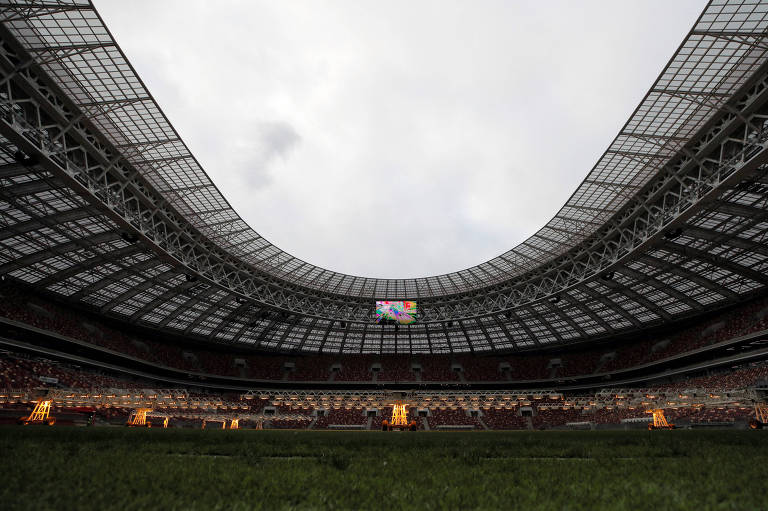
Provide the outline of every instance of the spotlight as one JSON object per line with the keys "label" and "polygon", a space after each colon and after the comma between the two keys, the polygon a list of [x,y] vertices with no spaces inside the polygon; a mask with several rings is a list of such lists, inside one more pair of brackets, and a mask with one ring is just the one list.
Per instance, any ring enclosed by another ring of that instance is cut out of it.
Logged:
{"label": "spotlight", "polygon": [[556,295],[550,299],[550,301],[552,304],[556,304],[556,303],[560,302],[561,298],[559,295]]}
{"label": "spotlight", "polygon": [[244,304],[248,301],[244,298],[239,296],[236,296],[236,302],[239,304]]}
{"label": "spotlight", "polygon": [[340,327],[343,329],[347,328],[346,327],[346,322],[344,321],[339,321]]}
{"label": "spotlight", "polygon": [[682,228],[676,228],[668,230],[664,233],[664,237],[669,240],[671,240],[675,239],[684,233]]}
{"label": "spotlight", "polygon": [[452,328],[454,323],[452,322],[454,321],[450,321],[447,323],[447,327],[450,328]]}
{"label": "spotlight", "polygon": [[191,274],[185,274],[185,278],[187,282],[195,282],[198,280],[196,275]]}

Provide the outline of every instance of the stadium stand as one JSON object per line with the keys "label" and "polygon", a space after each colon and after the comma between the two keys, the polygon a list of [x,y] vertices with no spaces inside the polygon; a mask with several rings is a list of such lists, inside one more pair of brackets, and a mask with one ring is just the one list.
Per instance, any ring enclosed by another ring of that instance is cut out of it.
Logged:
{"label": "stadium stand", "polygon": [[307,418],[303,420],[274,419],[267,421],[266,426],[265,424],[265,429],[306,429],[309,425],[311,419]]}
{"label": "stadium stand", "polygon": [[[203,349],[193,345],[182,347],[145,336],[125,334],[94,318],[84,317],[77,312],[30,293],[18,286],[5,285],[0,287],[0,317],[105,348],[158,365],[196,373],[274,381],[401,382],[460,382],[492,382],[542,380],[610,373],[664,360],[710,346],[716,343],[764,330],[768,321],[768,300],[760,299],[743,307],[719,314],[700,325],[686,327],[667,335],[627,343],[611,348],[585,348],[584,352],[572,351],[556,357],[544,355],[523,355],[472,357],[433,356],[416,358],[405,355],[374,356],[364,355],[293,357],[276,355],[232,354]],[[418,372],[411,369],[414,364],[420,368]]]}
{"label": "stadium stand", "polygon": [[[276,429],[336,429],[340,428],[377,429],[383,419],[391,415],[393,408],[372,395],[367,398],[363,394],[297,393],[255,395],[226,392],[191,392],[183,388],[155,391],[150,389],[158,383],[101,374],[80,366],[4,351],[0,357],[0,421],[14,421],[21,413],[30,411],[34,401],[23,396],[57,389],[65,402],[54,405],[53,412],[65,418],[63,424],[77,423],[85,426],[92,414],[99,423],[118,425],[126,422],[131,407],[121,407],[120,396],[136,394],[139,403],[154,395],[165,400],[163,405],[154,407],[155,415],[170,417],[175,427],[201,427],[206,413],[214,417],[245,417],[242,427],[261,427]],[[685,427],[744,425],[755,414],[743,391],[768,380],[768,362],[757,362],[713,372],[705,376],[682,377],[677,381],[640,388],[601,392],[584,398],[552,394],[528,393],[524,396],[498,396],[492,402],[484,395],[442,394],[431,404],[408,407],[409,416],[417,420],[419,429],[540,429],[564,428],[571,424],[590,424],[594,427],[621,427],[626,420],[642,425],[647,423],[649,402],[662,399],[668,420]],[[82,392],[95,391],[101,393],[112,388],[115,402],[95,405],[90,412]],[[421,408],[428,413],[425,421],[416,416]],[[709,401],[707,406],[700,404],[702,400]],[[691,403],[681,407],[681,402]]]}
{"label": "stadium stand", "polygon": [[[331,378],[336,376],[332,369],[333,365],[338,362],[338,358],[319,355],[311,358],[305,357],[298,357],[294,359],[294,371],[287,375],[289,379],[297,381],[327,381]],[[260,363],[257,359],[251,358],[254,364]],[[263,379],[276,379],[274,378],[264,377]]]}
{"label": "stadium stand", "polygon": [[499,430],[517,430],[528,429],[528,418],[519,415],[517,409],[500,409],[490,408],[483,411],[483,421],[490,429]]}
{"label": "stadium stand", "polygon": [[566,409],[549,407],[537,407],[535,415],[532,416],[532,424],[535,429],[548,429],[554,427],[562,426],[570,422],[574,422],[585,421],[585,417],[582,411],[571,408]]}
{"label": "stadium stand", "polygon": [[140,388],[140,384],[123,379],[119,379],[92,372],[84,371],[83,369],[39,358],[29,358],[16,354],[0,355],[0,387],[15,389],[42,387],[77,388]]}
{"label": "stadium stand", "polygon": [[459,381],[459,378],[456,373],[456,372],[451,369],[450,357],[438,356],[431,357],[429,358],[420,356],[419,361],[421,365],[421,381]]}
{"label": "stadium stand", "polygon": [[509,378],[508,369],[507,374],[499,368],[505,363],[509,361],[501,357],[496,357],[472,358],[464,356],[457,359],[463,369],[464,377],[466,381],[503,381]]}
{"label": "stadium stand", "polygon": [[318,418],[314,429],[333,429],[336,427],[354,427],[358,429],[367,428],[368,420],[362,408],[344,409],[328,409],[326,414]]}
{"label": "stadium stand", "polygon": [[382,356],[379,360],[381,368],[377,376],[377,381],[389,381],[393,382],[402,381],[415,381],[416,377],[411,368],[411,362],[409,357],[397,356]]}
{"label": "stadium stand", "polygon": [[463,409],[448,409],[436,408],[429,411],[431,412],[427,419],[430,429],[450,429],[454,427],[472,426],[470,429],[483,429],[478,418],[469,416],[467,410]]}
{"label": "stadium stand", "polygon": [[[107,422],[125,422],[127,406],[150,402],[181,424],[202,426],[205,417],[222,422],[236,412],[253,427],[369,427],[392,411],[391,388],[418,396],[425,428],[551,429],[569,425],[618,426],[646,420],[650,405],[667,408],[671,419],[689,425],[743,423],[756,397],[757,382],[767,379],[764,348],[768,329],[768,259],[765,214],[768,177],[768,51],[764,43],[768,14],[751,2],[712,2],[600,160],[556,216],[529,239],[493,259],[450,274],[408,279],[378,279],[339,274],[298,260],[269,243],[237,215],[184,144],[89,2],[30,3],[23,0],[7,5],[0,72],[5,91],[0,118],[0,338],[9,351],[0,356],[0,405],[27,408],[40,394],[57,396],[56,413],[96,403],[97,416]],[[382,315],[386,303],[408,304],[408,322]],[[422,302],[384,302],[396,297],[418,297]]]}
{"label": "stadium stand", "polygon": [[373,381],[374,373],[371,371],[372,357],[366,356],[361,356],[357,357],[350,357],[346,358],[341,362],[340,367],[335,376],[335,381],[345,381],[368,382]]}

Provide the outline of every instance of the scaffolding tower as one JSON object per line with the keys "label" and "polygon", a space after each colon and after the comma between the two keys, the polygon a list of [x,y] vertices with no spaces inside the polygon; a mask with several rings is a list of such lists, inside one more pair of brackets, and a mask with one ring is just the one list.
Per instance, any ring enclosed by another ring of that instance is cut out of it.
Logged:
{"label": "scaffolding tower", "polygon": [[755,403],[755,417],[749,420],[749,427],[752,429],[763,429],[766,424],[768,424],[768,404],[764,403]]}
{"label": "scaffolding tower", "polygon": [[130,427],[151,427],[151,422],[147,421],[147,414],[153,411],[149,408],[138,408],[131,416],[129,420],[126,425]]}
{"label": "scaffolding tower", "polygon": [[55,425],[55,418],[49,416],[50,410],[53,400],[51,399],[44,399],[40,398],[37,402],[35,407],[28,417],[21,417],[19,420],[22,425],[39,424],[45,424],[51,426]]}
{"label": "scaffolding tower", "polygon": [[401,401],[397,401],[393,406],[392,416],[390,424],[392,426],[399,427],[403,427],[408,426],[406,404]]}
{"label": "scaffolding tower", "polygon": [[768,423],[768,404],[764,403],[759,404],[755,404],[755,416],[757,420],[764,424]]}
{"label": "scaffolding tower", "polygon": [[675,429],[675,424],[669,424],[664,414],[664,409],[655,409],[650,412],[653,414],[653,422],[648,425],[648,430],[659,429]]}

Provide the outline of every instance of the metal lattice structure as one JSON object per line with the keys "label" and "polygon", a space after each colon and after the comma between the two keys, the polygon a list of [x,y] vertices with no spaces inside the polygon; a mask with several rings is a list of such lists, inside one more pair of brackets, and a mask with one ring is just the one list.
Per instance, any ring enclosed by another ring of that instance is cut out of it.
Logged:
{"label": "metal lattice structure", "polygon": [[768,406],[762,403],[756,403],[754,407],[755,411],[755,417],[760,423],[764,424],[768,423]]}
{"label": "metal lattice structure", "polygon": [[55,424],[55,418],[50,416],[50,411],[53,400],[51,399],[38,399],[35,407],[28,417],[21,418],[21,422],[25,425],[34,424],[44,424],[51,425]]}
{"label": "metal lattice structure", "polygon": [[[349,391],[319,390],[265,390],[241,394],[237,400],[227,401],[220,396],[192,397],[176,389],[50,389],[51,396],[62,406],[86,406],[132,410],[142,407],[153,407],[161,409],[145,415],[159,417],[174,416],[220,422],[234,419],[258,421],[274,419],[293,420],[309,420],[312,410],[384,410],[393,406],[392,395],[389,391],[371,390]],[[533,405],[538,409],[573,409],[593,411],[603,409],[637,410],[639,416],[658,409],[738,407],[749,408],[754,404],[759,419],[758,407],[766,408],[762,402],[754,403],[757,397],[751,388],[730,389],[722,394],[716,389],[694,387],[682,391],[654,388],[613,388],[580,395],[567,395],[549,390],[537,389],[514,391],[412,391],[407,394],[407,409],[480,410],[515,410]],[[36,402],[33,390],[0,389],[0,403]],[[260,408],[265,404],[287,407],[290,411],[283,410],[271,415],[265,415],[263,409],[256,411],[251,407]]]}
{"label": "metal lattice structure", "polygon": [[[348,353],[398,353],[501,352],[588,340],[663,323],[742,301],[765,290],[768,279],[768,3],[761,0],[712,0],[613,142],[561,210],[532,237],[496,258],[456,273],[413,279],[375,279],[334,273],[290,256],[264,239],[237,215],[205,173],[137,75],[90,2],[84,0],[26,1],[0,1],[0,273],[64,300],[134,324],[186,336],[277,351]],[[411,299],[419,301],[420,321],[409,326],[379,325],[372,321],[376,299]]]}
{"label": "metal lattice structure", "polygon": [[398,401],[392,405],[392,413],[391,418],[390,425],[395,426],[406,426],[408,425],[406,404],[401,401]]}
{"label": "metal lattice structure", "polygon": [[129,426],[140,427],[144,427],[149,425],[147,422],[147,415],[153,411],[152,409],[148,408],[137,408],[131,415],[127,424]]}
{"label": "metal lattice structure", "polygon": [[649,424],[649,429],[670,429],[674,428],[674,425],[670,425],[665,417],[663,409],[655,409],[650,411],[647,413],[652,413],[652,424]]}

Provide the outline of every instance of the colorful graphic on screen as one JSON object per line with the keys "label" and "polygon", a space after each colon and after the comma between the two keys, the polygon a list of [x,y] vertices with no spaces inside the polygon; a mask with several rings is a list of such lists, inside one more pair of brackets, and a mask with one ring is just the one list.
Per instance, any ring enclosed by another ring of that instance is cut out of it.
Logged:
{"label": "colorful graphic on screen", "polygon": [[416,321],[417,309],[417,303],[413,301],[376,301],[376,322],[379,323],[383,320],[389,320],[398,322],[400,324],[411,324]]}

